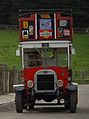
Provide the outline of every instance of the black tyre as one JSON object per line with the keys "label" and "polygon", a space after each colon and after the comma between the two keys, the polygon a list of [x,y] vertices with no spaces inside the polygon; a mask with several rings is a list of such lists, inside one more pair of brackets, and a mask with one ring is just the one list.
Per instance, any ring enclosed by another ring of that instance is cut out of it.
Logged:
{"label": "black tyre", "polygon": [[30,105],[29,108],[29,110],[33,110],[34,109],[34,105]]}
{"label": "black tyre", "polygon": [[69,98],[68,96],[65,100],[65,104],[64,105],[65,109],[69,109],[70,107]]}
{"label": "black tyre", "polygon": [[27,109],[27,106],[22,107],[25,109]]}
{"label": "black tyre", "polygon": [[34,108],[34,102],[32,102],[31,104],[30,102],[29,109],[29,110],[33,110]]}
{"label": "black tyre", "polygon": [[34,108],[35,100],[33,99],[31,100],[30,101],[29,110],[35,109]]}
{"label": "black tyre", "polygon": [[16,109],[17,113],[22,113],[23,111],[23,104],[22,97],[22,93],[21,92],[17,92],[16,95]]}
{"label": "black tyre", "polygon": [[76,90],[75,92],[71,92],[70,97],[70,111],[71,113],[75,113],[76,112],[77,104],[77,97]]}

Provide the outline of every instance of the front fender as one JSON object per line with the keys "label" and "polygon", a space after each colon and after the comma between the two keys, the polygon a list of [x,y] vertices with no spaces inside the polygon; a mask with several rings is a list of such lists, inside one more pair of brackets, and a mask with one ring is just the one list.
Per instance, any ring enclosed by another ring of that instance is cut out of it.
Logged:
{"label": "front fender", "polygon": [[14,90],[17,91],[23,91],[25,89],[24,84],[16,84],[18,85],[13,85]]}
{"label": "front fender", "polygon": [[72,83],[68,85],[67,90],[72,91],[78,90],[78,83]]}

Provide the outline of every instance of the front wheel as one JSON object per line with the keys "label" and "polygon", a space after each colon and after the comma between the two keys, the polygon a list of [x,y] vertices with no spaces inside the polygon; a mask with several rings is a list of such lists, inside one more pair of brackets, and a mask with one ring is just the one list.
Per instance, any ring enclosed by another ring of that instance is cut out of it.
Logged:
{"label": "front wheel", "polygon": [[31,102],[29,106],[29,110],[33,110],[34,108],[34,102]]}
{"label": "front wheel", "polygon": [[70,107],[69,101],[69,97],[68,96],[65,100],[65,104],[64,105],[65,109],[69,109]]}
{"label": "front wheel", "polygon": [[16,100],[15,98],[16,104],[16,109],[17,113],[22,113],[23,111],[23,104],[22,97],[22,93],[21,92],[17,92],[16,95]]}
{"label": "front wheel", "polygon": [[29,108],[29,110],[33,110],[34,109],[34,105],[30,105]]}
{"label": "front wheel", "polygon": [[76,112],[77,104],[77,96],[76,91],[72,92],[70,94],[70,111],[71,113],[75,113]]}

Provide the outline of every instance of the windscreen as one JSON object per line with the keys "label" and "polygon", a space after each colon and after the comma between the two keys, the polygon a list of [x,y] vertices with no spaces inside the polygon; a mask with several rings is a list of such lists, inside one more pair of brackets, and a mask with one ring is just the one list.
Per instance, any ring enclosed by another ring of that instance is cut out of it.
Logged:
{"label": "windscreen", "polygon": [[24,66],[27,67],[31,67],[46,66],[56,66],[63,67],[67,67],[68,63],[68,58],[67,54],[68,54],[67,48],[50,49],[44,48],[46,49],[33,49],[35,50],[31,49],[30,50],[28,49],[24,49]]}

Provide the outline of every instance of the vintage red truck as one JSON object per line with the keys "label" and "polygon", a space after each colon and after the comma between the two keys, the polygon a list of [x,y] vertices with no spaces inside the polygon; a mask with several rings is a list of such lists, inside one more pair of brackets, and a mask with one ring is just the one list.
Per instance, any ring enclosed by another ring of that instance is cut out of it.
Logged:
{"label": "vintage red truck", "polygon": [[72,82],[72,76],[71,61],[71,57],[74,50],[72,45],[73,43],[72,39],[73,35],[73,19],[71,15],[72,14],[67,14],[66,15],[67,11],[65,12],[61,10],[45,10],[39,9],[41,10],[36,10],[20,11],[21,13],[19,20],[20,32],[20,41],[18,46],[17,55],[21,55],[22,67],[22,77],[23,83],[19,84],[13,86],[15,90],[16,96],[15,98],[16,108],[17,113],[22,113],[24,108],[25,109],[29,107],[29,109],[34,109],[35,104],[36,106],[36,101],[39,101],[43,99],[44,101],[49,102],[44,104],[47,104],[53,101],[53,100],[57,100],[57,103],[54,104],[57,105],[63,104],[65,108],[69,109],[71,113],[75,113],[76,111],[78,100],[78,86],[77,84]]}

